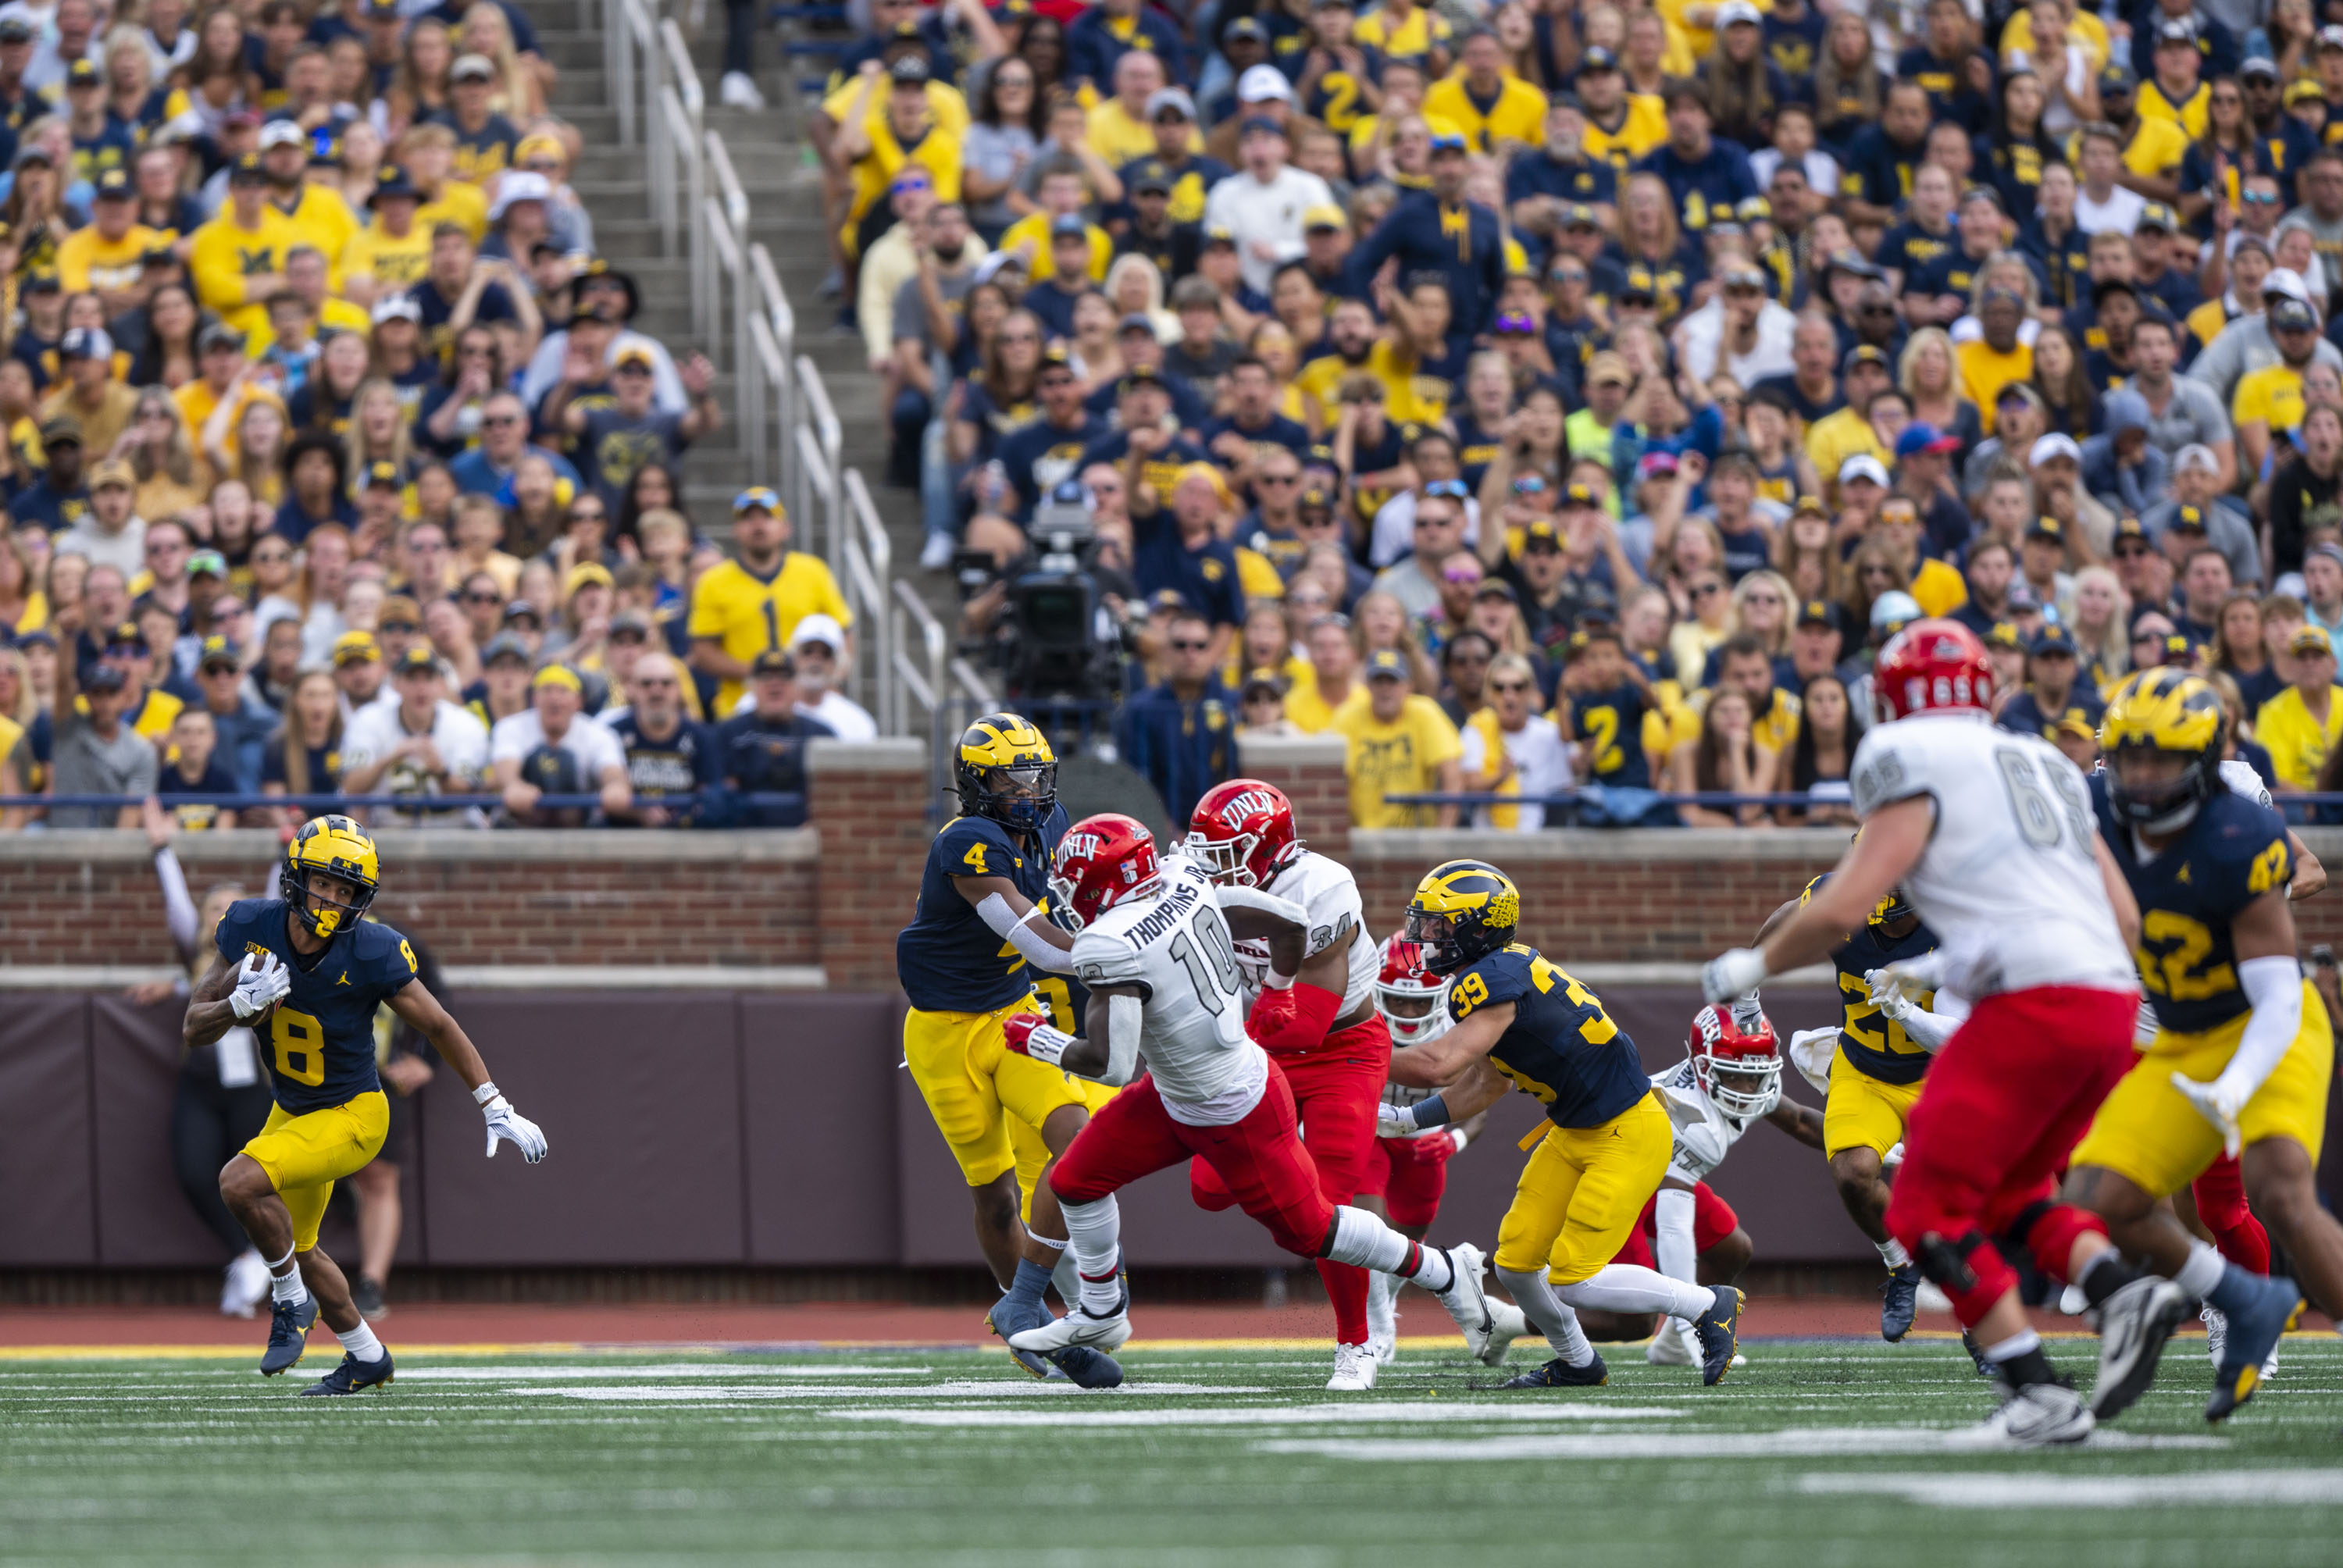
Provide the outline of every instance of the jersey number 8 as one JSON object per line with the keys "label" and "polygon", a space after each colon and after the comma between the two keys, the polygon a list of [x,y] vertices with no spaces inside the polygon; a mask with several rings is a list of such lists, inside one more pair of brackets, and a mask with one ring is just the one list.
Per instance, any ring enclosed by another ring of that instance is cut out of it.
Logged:
{"label": "jersey number 8", "polygon": [[320,1021],[312,1015],[280,1006],[271,1016],[269,1026],[275,1054],[275,1069],[279,1075],[312,1088],[325,1081],[324,1031]]}

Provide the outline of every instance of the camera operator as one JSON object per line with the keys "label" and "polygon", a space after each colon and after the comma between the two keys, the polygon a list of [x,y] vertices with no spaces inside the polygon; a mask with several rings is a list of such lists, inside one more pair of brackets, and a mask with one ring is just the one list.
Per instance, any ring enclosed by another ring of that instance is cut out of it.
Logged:
{"label": "camera operator", "polygon": [[997,541],[987,551],[962,551],[955,559],[963,595],[963,640],[987,648],[1011,695],[1106,701],[1120,694],[1124,624],[1135,594],[1129,574],[1128,525],[1112,518],[1112,531],[1101,535],[1094,518],[1092,498],[1078,480],[1060,481],[1036,508],[1025,548],[1013,554]]}

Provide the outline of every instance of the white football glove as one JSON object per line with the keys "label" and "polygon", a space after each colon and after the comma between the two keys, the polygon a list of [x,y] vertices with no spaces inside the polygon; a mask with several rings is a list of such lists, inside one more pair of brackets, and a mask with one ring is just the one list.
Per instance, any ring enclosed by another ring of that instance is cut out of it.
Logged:
{"label": "white football glove", "polygon": [[229,999],[233,1014],[239,1022],[248,1023],[286,997],[290,990],[290,970],[273,953],[246,953],[236,972],[237,982]]}
{"label": "white football glove", "polygon": [[1766,961],[1762,951],[1749,947],[1732,950],[1709,961],[1703,970],[1702,980],[1705,1000],[1713,1005],[1723,1005],[1754,990],[1767,976]]}
{"label": "white football glove", "polygon": [[2227,1157],[2237,1159],[2243,1143],[2239,1117],[2250,1093],[2224,1076],[2207,1083],[2195,1081],[2176,1070],[2170,1075],[2173,1085],[2202,1117],[2222,1132]]}
{"label": "white football glove", "polygon": [[1934,953],[1915,960],[1900,962],[1865,972],[1865,980],[1872,999],[1883,1013],[1896,1022],[1905,1022],[1912,1014],[1926,1010],[1920,997],[1940,988],[1939,965],[1931,962]]}
{"label": "white football glove", "polygon": [[1836,1053],[1839,1030],[1834,1026],[1795,1031],[1792,1034],[1786,1050],[1788,1058],[1803,1078],[1818,1092],[1827,1095],[1832,1061]]}
{"label": "white football glove", "polygon": [[2135,1022],[2135,1047],[2144,1050],[2152,1045],[2160,1029],[2160,1024],[2152,1003],[2144,997],[2137,1010]]}
{"label": "white football glove", "polygon": [[1413,1120],[1412,1107],[1395,1106],[1386,1101],[1378,1103],[1376,1133],[1378,1137],[1396,1139],[1409,1138],[1423,1131]]}
{"label": "white football glove", "polygon": [[487,1129],[487,1157],[495,1158],[500,1140],[512,1141],[527,1162],[537,1163],[544,1159],[548,1149],[544,1135],[535,1123],[519,1115],[491,1082],[476,1092],[490,1095],[480,1102]]}

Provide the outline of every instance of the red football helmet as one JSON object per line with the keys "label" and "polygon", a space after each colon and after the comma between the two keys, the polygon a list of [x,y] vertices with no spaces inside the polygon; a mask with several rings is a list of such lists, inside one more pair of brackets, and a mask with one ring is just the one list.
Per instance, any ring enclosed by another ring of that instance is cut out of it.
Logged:
{"label": "red football helmet", "polygon": [[1745,1118],[1765,1115],[1779,1103],[1784,1063],[1772,1023],[1760,1012],[1753,1028],[1745,1031],[1735,1021],[1729,1008],[1704,1007],[1694,1019],[1688,1046],[1697,1081],[1722,1111],[1732,1116]]}
{"label": "red football helmet", "polygon": [[1217,884],[1263,888],[1302,852],[1289,799],[1274,786],[1252,779],[1234,779],[1214,787],[1201,799],[1193,812],[1187,847]]}
{"label": "red football helmet", "polygon": [[1154,841],[1145,826],[1129,816],[1104,812],[1073,824],[1059,840],[1050,882],[1053,897],[1078,932],[1117,904],[1158,893],[1163,885]]}
{"label": "red football helmet", "polygon": [[1891,638],[1876,656],[1874,673],[1875,703],[1883,723],[1926,711],[1990,711],[1995,689],[1990,666],[1982,641],[1966,627],[1950,619],[1934,618],[1913,623]]}
{"label": "red football helmet", "polygon": [[1446,1032],[1453,1023],[1446,1004],[1451,978],[1433,974],[1423,967],[1420,946],[1395,934],[1383,945],[1381,968],[1375,988],[1376,1008],[1387,1025],[1395,1048],[1433,1040]]}

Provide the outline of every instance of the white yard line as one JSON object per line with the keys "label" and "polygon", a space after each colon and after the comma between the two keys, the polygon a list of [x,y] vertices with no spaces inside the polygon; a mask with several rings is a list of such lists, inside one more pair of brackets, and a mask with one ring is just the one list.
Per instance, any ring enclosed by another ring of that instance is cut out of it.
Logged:
{"label": "white yard line", "polygon": [[1671,1417],[1692,1413],[1683,1408],[1659,1406],[1483,1405],[1415,1400],[1405,1402],[1328,1402],[1262,1408],[1099,1411],[1080,1409],[1033,1411],[971,1407],[949,1411],[846,1410],[830,1412],[841,1419],[937,1427],[1148,1427],[1305,1426],[1373,1423],[1417,1425],[1428,1423],[1546,1422],[1605,1422]]}
{"label": "white yard line", "polygon": [[[1751,1459],[1952,1452],[1956,1428],[1845,1427],[1791,1429],[1768,1432],[1711,1432],[1677,1428],[1663,1432],[1587,1434],[1533,1434],[1422,1439],[1268,1440],[1252,1444],[1256,1451],[1360,1460],[1409,1462],[1532,1459],[1632,1460],[1636,1459],[1742,1458]],[[2102,1432],[2090,1440],[2093,1449],[2216,1449],[2226,1446],[2222,1439],[2208,1437],[2145,1437]]]}
{"label": "white yard line", "polygon": [[904,1377],[933,1375],[934,1367],[799,1363],[689,1362],[628,1366],[546,1365],[428,1366],[397,1372],[397,1382],[506,1382],[530,1381],[590,1381],[666,1378],[754,1378]]}
{"label": "white yard line", "polygon": [[868,1386],[811,1387],[777,1387],[749,1385],[666,1385],[583,1387],[509,1387],[499,1391],[508,1394],[559,1397],[591,1402],[687,1402],[732,1400],[807,1401],[846,1398],[867,1400],[875,1396],[902,1398],[1008,1398],[1081,1396],[1087,1392],[1110,1392],[1128,1397],[1256,1394],[1276,1392],[1263,1386],[1155,1382],[1128,1383],[1114,1391],[1083,1391],[1071,1384],[1028,1380],[990,1383],[956,1381],[925,1387],[875,1389]]}
{"label": "white yard line", "polygon": [[[1799,1492],[1822,1494],[1898,1495],[1909,1503],[1948,1508],[2003,1510],[2015,1508],[2096,1509],[2197,1506],[2277,1505],[2343,1508],[2343,1470],[2233,1470],[2133,1476],[2046,1475],[2029,1473],[1935,1474],[1916,1473],[1816,1473],[1798,1477]],[[2096,1436],[2091,1446],[2105,1446]]]}

